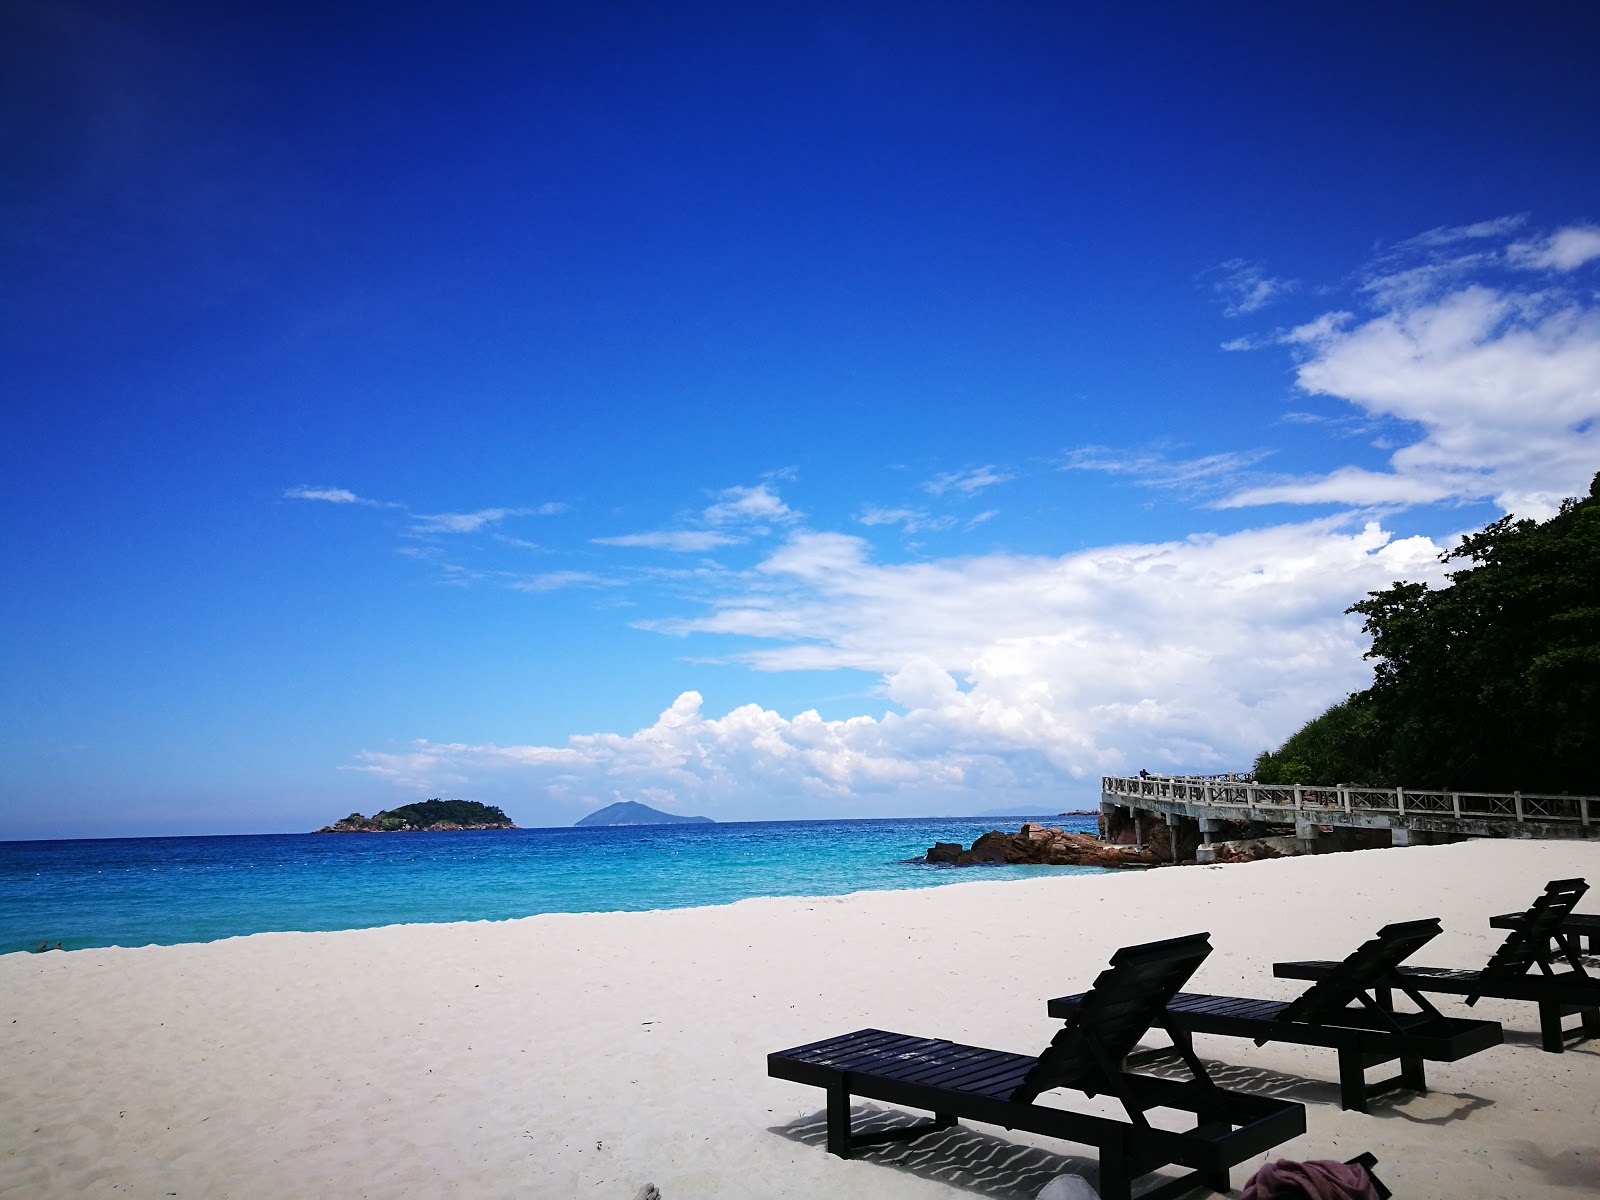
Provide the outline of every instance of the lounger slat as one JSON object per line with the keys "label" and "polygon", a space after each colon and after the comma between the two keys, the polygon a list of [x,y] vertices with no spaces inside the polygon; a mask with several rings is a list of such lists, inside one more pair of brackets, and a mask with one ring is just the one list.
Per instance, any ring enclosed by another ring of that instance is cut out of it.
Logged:
{"label": "lounger slat", "polygon": [[941,1054],[953,1048],[953,1044],[919,1040],[902,1044],[897,1043],[858,1050],[831,1058],[829,1063],[843,1070],[873,1069],[882,1070],[897,1066],[910,1067],[937,1061]]}
{"label": "lounger slat", "polygon": [[900,1052],[914,1052],[926,1043],[922,1040],[899,1037],[887,1037],[853,1044],[847,1044],[824,1050],[805,1052],[793,1056],[820,1064],[841,1065],[849,1060],[867,1056]]}
{"label": "lounger slat", "polygon": [[955,1086],[956,1079],[994,1070],[997,1059],[1009,1058],[1004,1052],[969,1047],[962,1053],[954,1053],[914,1064],[907,1064],[905,1069],[896,1071],[893,1076],[913,1082],[936,1083],[942,1086]]}
{"label": "lounger slat", "polygon": [[908,1038],[904,1035],[894,1034],[874,1029],[864,1029],[848,1034],[798,1047],[782,1052],[785,1056],[822,1055],[839,1050],[860,1048],[880,1043],[886,1040],[922,1040]]}
{"label": "lounger slat", "polygon": [[1167,1012],[1234,1015],[1263,1020],[1275,1020],[1290,1006],[1287,1002],[1260,1000],[1238,997],[1224,997],[1189,994],[1178,994],[1167,1007]]}
{"label": "lounger slat", "polygon": [[1022,1056],[1012,1056],[1009,1061],[993,1063],[985,1071],[969,1073],[957,1084],[951,1084],[956,1090],[987,1093],[995,1090],[1001,1080],[1009,1081],[1001,1094],[1009,1095],[1033,1067],[1036,1059]]}

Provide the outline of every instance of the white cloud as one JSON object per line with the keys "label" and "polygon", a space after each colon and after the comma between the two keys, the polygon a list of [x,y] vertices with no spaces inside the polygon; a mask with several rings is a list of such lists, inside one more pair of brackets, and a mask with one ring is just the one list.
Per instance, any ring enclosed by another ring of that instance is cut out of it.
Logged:
{"label": "white cloud", "polygon": [[[1393,260],[1381,286],[1367,286],[1378,308],[1363,318],[1344,312],[1325,314],[1281,336],[1302,355],[1296,378],[1301,391],[1348,402],[1368,418],[1402,423],[1400,436],[1387,429],[1383,441],[1397,445],[1384,472],[1350,464],[1323,474],[1263,481],[1237,490],[1221,503],[1225,508],[1270,503],[1399,504],[1492,499],[1502,510],[1529,517],[1547,517],[1565,496],[1584,493],[1600,459],[1600,301],[1594,294],[1548,286],[1532,292],[1463,277],[1507,255],[1487,250],[1467,263],[1459,257],[1410,269]],[[1547,238],[1526,240],[1506,253],[1536,256],[1557,269],[1582,261],[1590,247],[1576,226]],[[1507,229],[1487,223],[1474,237],[1490,237]],[[1431,245],[1451,243],[1450,231],[1436,231]]]}
{"label": "white cloud", "polygon": [[1269,276],[1262,265],[1242,259],[1231,259],[1206,274],[1213,275],[1212,287],[1223,304],[1224,316],[1235,317],[1257,312],[1273,303],[1296,287],[1295,281]]}
{"label": "white cloud", "polygon": [[704,552],[742,541],[742,538],[711,530],[665,530],[591,539],[595,544],[635,548],[657,549],[683,553]]}
{"label": "white cloud", "polygon": [[1015,473],[988,465],[937,475],[923,484],[924,490],[934,495],[941,495],[950,491],[955,491],[969,496],[989,487],[1012,481],[1016,478]]}
{"label": "white cloud", "polygon": [[1414,236],[1401,243],[1397,251],[1420,247],[1437,247],[1451,245],[1465,241],[1505,238],[1526,223],[1526,214],[1516,214],[1458,226],[1441,226]]}
{"label": "white cloud", "polygon": [[1126,476],[1141,486],[1199,491],[1212,486],[1224,485],[1272,453],[1265,450],[1225,452],[1185,459],[1173,459],[1158,451],[1118,452],[1099,446],[1087,446],[1064,452],[1059,462],[1060,470],[1086,470]]}
{"label": "white cloud", "polygon": [[[758,485],[725,487],[715,494],[715,500],[698,515],[698,521],[708,528],[651,531],[590,539],[596,544],[619,547],[655,549],[683,553],[700,553],[746,541],[746,535],[763,536],[770,532],[770,526],[791,524],[802,516],[785,504],[773,486],[773,480],[793,477],[792,468],[771,473]],[[742,529],[740,534],[727,532],[729,526]]]}
{"label": "white cloud", "polygon": [[1330,503],[1366,507],[1425,504],[1449,498],[1458,491],[1442,480],[1427,480],[1393,473],[1375,472],[1353,467],[1344,467],[1326,475],[1287,480],[1240,490],[1216,504],[1220,508],[1235,508],[1277,503],[1304,504]]}
{"label": "white cloud", "polygon": [[948,515],[933,515],[924,510],[909,508],[884,508],[868,503],[854,519],[860,524],[868,526],[899,525],[906,534],[929,531],[942,531],[954,527],[957,519]]}
{"label": "white cloud", "polygon": [[652,725],[627,736],[603,733],[571,736],[562,747],[417,743],[403,753],[362,753],[358,768],[408,786],[431,786],[439,778],[478,780],[491,774],[516,775],[564,801],[573,811],[618,799],[649,795],[653,804],[682,813],[707,811],[736,816],[751,787],[759,787],[764,800],[784,799],[793,804],[849,805],[855,797],[886,793],[920,794],[965,783],[961,762],[920,760],[898,752],[898,718],[825,721],[813,710],[788,719],[752,703],[713,719],[702,714],[700,693],[684,692]]}
{"label": "white cloud", "polygon": [[536,510],[524,508],[488,508],[467,513],[413,514],[413,532],[428,534],[442,533],[455,534],[473,533],[512,517],[533,515]]}
{"label": "white cloud", "polygon": [[571,570],[559,570],[521,578],[509,584],[512,590],[531,593],[542,593],[576,587],[591,587],[616,586],[615,581],[587,572]]}
{"label": "white cloud", "polygon": [[1532,269],[1552,269],[1560,271],[1570,271],[1600,257],[1600,226],[1569,226],[1546,238],[1516,243],[1508,248],[1508,256],[1512,264]]}
{"label": "white cloud", "polygon": [[[1490,270],[1498,260],[1496,254],[1486,252],[1460,255],[1453,258],[1439,258],[1417,265],[1401,268],[1391,268],[1371,273],[1362,284],[1362,289],[1377,305],[1395,307],[1416,304],[1478,272]],[[1347,318],[1349,314],[1337,314]]]}
{"label": "white cloud", "polygon": [[549,805],[589,803],[648,787],[674,799],[665,807],[730,816],[956,811],[1060,793],[1103,772],[1151,768],[1236,769],[1324,705],[1365,683],[1364,640],[1346,605],[1397,578],[1440,578],[1439,547],[1425,538],[1397,539],[1377,525],[1328,520],[1167,543],[1109,547],[1056,557],[997,555],[906,564],[874,564],[864,540],[836,533],[798,532],[699,619],[655,623],[664,632],[754,638],[769,644],[733,657],[760,670],[852,668],[878,675],[886,711],[831,721],[807,711],[791,718],[753,704],[707,718],[698,695],[686,692],[654,725],[632,733],[574,736],[559,746],[478,746],[419,743],[401,754],[364,753],[360,767],[418,788],[446,778],[515,779],[517,788],[543,788]]}
{"label": "white cloud", "polygon": [[710,525],[722,525],[744,523],[789,523],[800,516],[784,504],[769,482],[764,482],[753,487],[735,486],[722,489],[717,495],[716,501],[702,512],[702,519]]}
{"label": "white cloud", "polygon": [[345,488],[301,486],[285,489],[284,498],[321,501],[338,504],[353,504],[378,507],[385,506],[382,502],[366,499]]}

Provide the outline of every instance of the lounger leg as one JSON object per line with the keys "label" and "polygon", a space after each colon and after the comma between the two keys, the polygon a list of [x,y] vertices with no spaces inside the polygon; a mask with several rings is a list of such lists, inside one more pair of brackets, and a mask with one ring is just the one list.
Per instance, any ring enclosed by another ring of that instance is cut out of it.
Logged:
{"label": "lounger leg", "polygon": [[1581,1026],[1585,1035],[1592,1038],[1600,1035],[1600,1008],[1593,1007],[1581,1009]]}
{"label": "lounger leg", "polygon": [[827,1104],[826,1127],[826,1148],[829,1153],[848,1160],[850,1156],[851,1099],[848,1089],[842,1081],[826,1087]]}
{"label": "lounger leg", "polygon": [[1358,1048],[1352,1045],[1338,1047],[1338,1060],[1340,1080],[1341,1106],[1346,1111],[1368,1112],[1366,1090],[1364,1056]]}
{"label": "lounger leg", "polygon": [[1132,1200],[1132,1180],[1129,1172],[1128,1149],[1124,1136],[1116,1135],[1101,1142],[1099,1146],[1099,1183],[1098,1190],[1101,1200]]}
{"label": "lounger leg", "polygon": [[1400,1085],[1426,1095],[1428,1091],[1425,1076],[1425,1067],[1423,1058],[1401,1055]]}
{"label": "lounger leg", "polygon": [[1564,1049],[1564,1038],[1562,1022],[1562,1004],[1550,1001],[1540,1001],[1539,1006],[1542,1043],[1542,1048],[1548,1052],[1561,1053]]}

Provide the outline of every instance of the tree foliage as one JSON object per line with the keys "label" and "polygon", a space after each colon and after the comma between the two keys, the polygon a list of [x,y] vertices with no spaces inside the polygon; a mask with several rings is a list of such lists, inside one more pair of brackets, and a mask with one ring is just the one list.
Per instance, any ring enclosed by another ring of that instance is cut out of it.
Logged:
{"label": "tree foliage", "polygon": [[501,808],[472,801],[432,799],[376,813],[373,820],[379,822],[393,822],[394,829],[409,825],[414,828],[423,828],[437,823],[476,824],[511,823]]}
{"label": "tree foliage", "polygon": [[1278,749],[1257,759],[1257,778],[1264,782],[1343,782],[1468,790],[1600,793],[1600,477],[1597,473],[1587,498],[1565,500],[1557,514],[1545,522],[1504,518],[1465,538],[1444,560],[1472,564],[1452,572],[1447,588],[1400,582],[1352,606],[1374,641],[1367,656],[1376,660],[1373,684],[1310,722]]}

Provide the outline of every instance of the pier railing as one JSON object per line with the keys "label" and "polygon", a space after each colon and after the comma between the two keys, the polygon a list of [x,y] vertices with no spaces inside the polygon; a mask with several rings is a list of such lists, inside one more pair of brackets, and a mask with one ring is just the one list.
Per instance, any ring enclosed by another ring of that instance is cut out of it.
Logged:
{"label": "pier railing", "polygon": [[1101,790],[1106,798],[1135,802],[1141,799],[1206,808],[1248,811],[1281,810],[1286,819],[1316,820],[1321,815],[1323,824],[1338,824],[1337,815],[1450,818],[1461,820],[1503,822],[1511,827],[1527,824],[1567,824],[1586,831],[1593,817],[1600,817],[1600,797],[1516,792],[1502,793],[1396,788],[1375,789],[1341,785],[1277,785],[1256,783],[1241,775],[1203,777],[1175,776],[1103,777]]}

